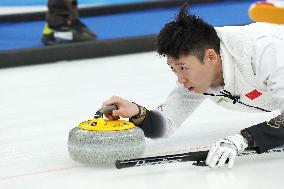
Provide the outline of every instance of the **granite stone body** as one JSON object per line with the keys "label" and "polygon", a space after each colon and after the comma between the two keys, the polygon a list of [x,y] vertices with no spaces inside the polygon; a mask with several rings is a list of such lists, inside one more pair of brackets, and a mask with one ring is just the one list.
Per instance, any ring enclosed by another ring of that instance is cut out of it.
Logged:
{"label": "granite stone body", "polygon": [[76,127],[72,129],[69,133],[68,144],[68,150],[70,155],[73,160],[86,164],[95,165],[101,165],[114,164],[116,160],[121,160],[135,158],[139,157],[143,154],[145,147],[145,139],[143,131],[139,127],[135,127],[131,129],[126,130],[114,131],[89,131],[80,129]]}

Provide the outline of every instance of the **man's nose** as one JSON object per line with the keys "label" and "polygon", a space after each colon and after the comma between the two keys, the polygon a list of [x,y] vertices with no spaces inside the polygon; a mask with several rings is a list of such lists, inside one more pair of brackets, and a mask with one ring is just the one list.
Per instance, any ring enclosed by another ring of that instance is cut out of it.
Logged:
{"label": "man's nose", "polygon": [[178,82],[181,84],[185,84],[187,81],[184,77],[180,76],[178,76]]}

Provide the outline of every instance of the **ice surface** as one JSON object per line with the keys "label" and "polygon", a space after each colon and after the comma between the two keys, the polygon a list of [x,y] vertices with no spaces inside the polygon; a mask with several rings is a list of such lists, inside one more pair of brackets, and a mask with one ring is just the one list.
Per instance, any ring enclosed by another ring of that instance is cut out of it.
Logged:
{"label": "ice surface", "polygon": [[[0,70],[0,188],[7,189],[36,189],[41,188],[45,189],[110,188],[133,188],[137,189],[150,188],[225,188],[234,189],[247,188],[254,189],[281,188],[284,183],[282,176],[282,171],[284,167],[284,153],[238,157],[232,170],[225,168],[214,170],[204,167],[196,167],[188,163],[178,163],[118,170],[114,167],[98,168],[83,165],[74,161],[69,157],[67,149],[68,132],[80,122],[91,118],[104,101],[113,95],[117,95],[152,109],[166,98],[169,91],[174,87],[176,80],[174,76],[163,59],[153,52],[104,58],[92,59],[43,65],[4,69]],[[179,152],[198,147],[208,146],[217,139],[236,132],[253,124],[269,119],[278,113],[252,114],[229,111],[216,106],[209,101],[205,101],[201,106],[170,139],[147,140],[145,156],[175,152]]]}

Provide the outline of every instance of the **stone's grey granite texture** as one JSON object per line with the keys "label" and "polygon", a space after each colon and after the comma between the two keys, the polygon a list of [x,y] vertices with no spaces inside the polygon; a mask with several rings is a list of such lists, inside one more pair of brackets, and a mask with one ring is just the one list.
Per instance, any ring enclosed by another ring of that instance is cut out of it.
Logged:
{"label": "stone's grey granite texture", "polygon": [[132,129],[117,131],[88,131],[80,129],[76,127],[72,129],[69,133],[68,144],[68,149],[70,157],[74,160],[85,164],[96,165],[107,165],[114,164],[116,160],[122,160],[140,157],[144,153],[145,147],[145,137],[143,131],[138,126]]}

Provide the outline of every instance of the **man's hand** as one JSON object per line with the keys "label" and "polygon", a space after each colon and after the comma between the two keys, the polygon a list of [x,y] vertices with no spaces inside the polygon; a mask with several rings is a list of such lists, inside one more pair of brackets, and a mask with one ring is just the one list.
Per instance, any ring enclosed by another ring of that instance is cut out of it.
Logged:
{"label": "man's hand", "polygon": [[139,113],[139,109],[137,105],[122,98],[117,96],[114,96],[112,97],[103,103],[102,107],[106,106],[107,105],[113,104],[117,106],[118,108],[117,110],[113,110],[112,113],[106,114],[105,115],[108,119],[112,120],[116,120],[120,118],[118,117],[129,118],[138,114]]}
{"label": "man's hand", "polygon": [[228,159],[229,159],[228,166],[228,168],[232,168],[234,164],[235,159],[238,154],[244,151],[244,149],[248,147],[248,145],[246,141],[243,136],[239,134],[236,134],[232,136],[229,136],[221,140],[219,140],[214,144],[212,146],[209,152],[206,160],[206,164],[210,167],[212,168],[219,167],[223,167],[227,160]]}

